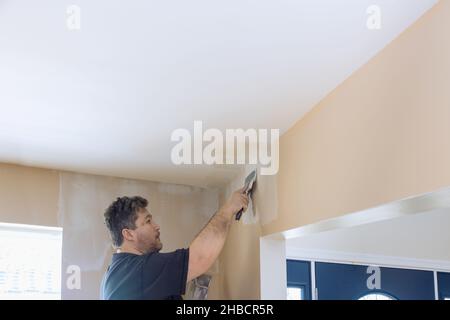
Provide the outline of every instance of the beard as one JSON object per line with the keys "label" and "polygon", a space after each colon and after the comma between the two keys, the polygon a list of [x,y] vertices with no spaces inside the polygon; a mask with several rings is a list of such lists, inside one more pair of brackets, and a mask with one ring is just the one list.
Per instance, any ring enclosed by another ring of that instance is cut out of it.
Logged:
{"label": "beard", "polygon": [[162,244],[159,238],[153,239],[155,240],[150,239],[147,237],[139,239],[140,244],[140,251],[145,253],[145,254],[153,252],[159,252],[162,248],[163,245]]}

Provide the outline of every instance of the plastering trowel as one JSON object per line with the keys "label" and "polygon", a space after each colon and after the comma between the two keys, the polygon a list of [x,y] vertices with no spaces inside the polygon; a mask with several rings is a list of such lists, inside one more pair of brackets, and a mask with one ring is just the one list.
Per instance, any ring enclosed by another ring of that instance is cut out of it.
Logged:
{"label": "plastering trowel", "polygon": [[[247,196],[251,197],[253,192],[256,180],[257,172],[258,171],[254,170],[245,178],[244,192]],[[241,217],[243,212],[243,209],[241,209],[236,215],[236,220],[240,220]]]}

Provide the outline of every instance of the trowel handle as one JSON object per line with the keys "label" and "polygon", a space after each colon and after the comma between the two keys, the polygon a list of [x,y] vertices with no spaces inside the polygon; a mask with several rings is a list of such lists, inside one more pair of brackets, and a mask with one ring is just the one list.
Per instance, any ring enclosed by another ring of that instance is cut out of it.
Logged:
{"label": "trowel handle", "polygon": [[[237,213],[235,218],[236,220],[240,220],[241,217],[244,210],[244,208],[240,208],[242,209]],[[248,183],[245,187],[246,191],[245,189],[245,195],[250,196],[251,194],[251,187],[249,191],[249,188]]]}

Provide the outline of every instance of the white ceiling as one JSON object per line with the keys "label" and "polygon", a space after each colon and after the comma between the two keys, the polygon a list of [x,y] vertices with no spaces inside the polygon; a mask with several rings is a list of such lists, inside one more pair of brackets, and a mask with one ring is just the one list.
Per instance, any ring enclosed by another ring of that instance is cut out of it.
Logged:
{"label": "white ceiling", "polygon": [[309,251],[342,253],[356,255],[369,255],[423,260],[450,261],[450,253],[449,249],[450,235],[448,231],[450,227],[450,209],[446,208],[423,213],[409,215],[402,217],[363,225],[355,227],[339,229],[286,240],[287,246],[291,248],[304,249]]}
{"label": "white ceiling", "polygon": [[[116,176],[204,186],[218,185],[231,179],[236,170],[228,167],[176,167],[170,163],[171,133],[176,128],[192,129],[194,120],[203,120],[205,128],[280,128],[283,133],[340,83],[371,58],[438,1],[436,0],[375,0],[382,10],[382,30],[370,31],[366,28],[367,10],[374,0],[232,0],[224,1],[198,0],[134,1],[102,0],[65,1],[57,0],[0,0],[0,161],[42,167]],[[66,7],[76,3],[81,9],[81,30],[77,32],[66,29]]]}

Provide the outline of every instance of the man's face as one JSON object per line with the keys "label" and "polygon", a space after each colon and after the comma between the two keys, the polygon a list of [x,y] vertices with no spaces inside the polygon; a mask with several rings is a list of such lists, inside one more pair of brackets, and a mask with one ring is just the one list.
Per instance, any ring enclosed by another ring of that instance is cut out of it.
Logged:
{"label": "man's face", "polygon": [[145,254],[151,252],[156,251],[160,251],[162,248],[162,244],[160,240],[160,228],[153,219],[152,215],[145,209],[141,209],[138,213],[138,216],[135,222],[136,228],[133,232],[135,236],[136,246],[139,251]]}

